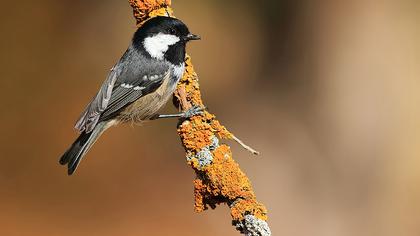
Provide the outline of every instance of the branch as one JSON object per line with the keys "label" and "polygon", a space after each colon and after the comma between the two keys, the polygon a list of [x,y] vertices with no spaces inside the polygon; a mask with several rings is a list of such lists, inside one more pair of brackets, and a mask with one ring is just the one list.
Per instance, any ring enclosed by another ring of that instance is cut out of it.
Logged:
{"label": "branch", "polygon": [[[202,212],[210,207],[213,209],[219,204],[225,203],[231,208],[232,223],[241,233],[252,236],[266,236],[271,235],[270,229],[267,223],[267,209],[257,201],[250,182],[246,175],[242,172],[237,163],[233,160],[229,145],[219,143],[219,138],[232,139],[236,141],[248,150],[255,154],[259,153],[246,145],[221,125],[214,115],[206,111],[201,115],[195,116],[182,122],[177,129],[187,155],[188,164],[194,169],[196,176],[194,183],[195,207],[195,212]],[[184,112],[193,106],[204,106],[199,88],[198,77],[191,62],[191,58],[187,56],[185,74],[179,83],[173,102]],[[146,20],[157,15],[168,15],[172,17],[171,0],[128,0],[133,9],[134,15],[139,26]]]}

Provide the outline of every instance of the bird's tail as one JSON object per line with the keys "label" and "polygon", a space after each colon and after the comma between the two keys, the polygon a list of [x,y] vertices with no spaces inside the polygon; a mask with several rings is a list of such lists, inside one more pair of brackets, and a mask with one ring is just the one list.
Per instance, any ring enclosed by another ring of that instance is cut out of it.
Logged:
{"label": "bird's tail", "polygon": [[108,122],[102,122],[97,124],[91,132],[87,133],[84,130],[71,146],[63,155],[58,162],[62,165],[68,165],[68,175],[72,175],[78,166],[78,165],[83,157],[88,151],[104,131],[109,127]]}

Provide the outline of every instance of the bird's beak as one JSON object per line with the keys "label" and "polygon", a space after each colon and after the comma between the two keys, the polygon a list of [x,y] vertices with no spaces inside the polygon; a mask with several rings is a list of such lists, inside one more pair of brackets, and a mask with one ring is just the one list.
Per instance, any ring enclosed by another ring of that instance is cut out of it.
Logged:
{"label": "bird's beak", "polygon": [[202,38],[200,36],[193,34],[189,33],[191,34],[188,34],[185,38],[186,41],[196,40],[200,40]]}

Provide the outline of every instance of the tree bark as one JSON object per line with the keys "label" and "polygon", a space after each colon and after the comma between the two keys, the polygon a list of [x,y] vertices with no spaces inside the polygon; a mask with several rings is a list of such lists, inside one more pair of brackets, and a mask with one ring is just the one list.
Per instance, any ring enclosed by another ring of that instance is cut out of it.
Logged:
{"label": "tree bark", "polygon": [[[195,211],[202,212],[210,207],[214,209],[219,204],[226,203],[231,209],[232,223],[240,233],[253,236],[262,235],[267,236],[271,234],[267,221],[267,211],[264,205],[258,202],[248,178],[233,159],[229,145],[219,143],[219,138],[236,140],[242,145],[243,143],[219,123],[214,114],[205,111],[204,114],[195,116],[180,123],[178,127],[178,133],[185,149],[188,163],[196,173],[196,177],[194,181]],[[185,111],[194,106],[204,107],[199,88],[198,77],[191,62],[191,58],[187,55],[185,74],[179,83],[174,96],[174,103],[180,110]],[[171,7],[171,0],[129,0],[138,26],[151,17],[161,15],[174,17]],[[244,144],[247,149],[256,154],[258,153]]]}

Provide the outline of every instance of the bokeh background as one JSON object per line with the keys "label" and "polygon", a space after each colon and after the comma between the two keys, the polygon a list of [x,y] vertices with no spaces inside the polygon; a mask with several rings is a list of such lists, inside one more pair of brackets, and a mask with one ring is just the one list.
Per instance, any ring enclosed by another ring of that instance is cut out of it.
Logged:
{"label": "bokeh background", "polygon": [[[232,132],[262,153],[257,159],[230,141],[236,159],[252,181],[259,200],[267,206],[273,235],[303,236],[390,235],[420,235],[420,58],[419,1],[399,0],[311,1],[307,0],[223,1],[172,0],[176,15],[187,23],[193,32],[201,35],[204,40],[190,44],[188,48],[200,76],[203,95],[207,105]],[[37,0],[3,1],[0,22],[1,107],[0,118],[0,235],[236,235],[226,205],[197,215],[193,210],[193,172],[186,164],[183,150],[176,132],[176,120],[165,120],[147,123],[141,127],[127,125],[109,130],[91,150],[74,176],[68,178],[65,168],[58,165],[58,158],[76,137],[73,124],[87,103],[95,93],[110,69],[126,48],[135,29],[131,8],[125,0]],[[164,111],[173,112],[174,108],[169,104]]]}

